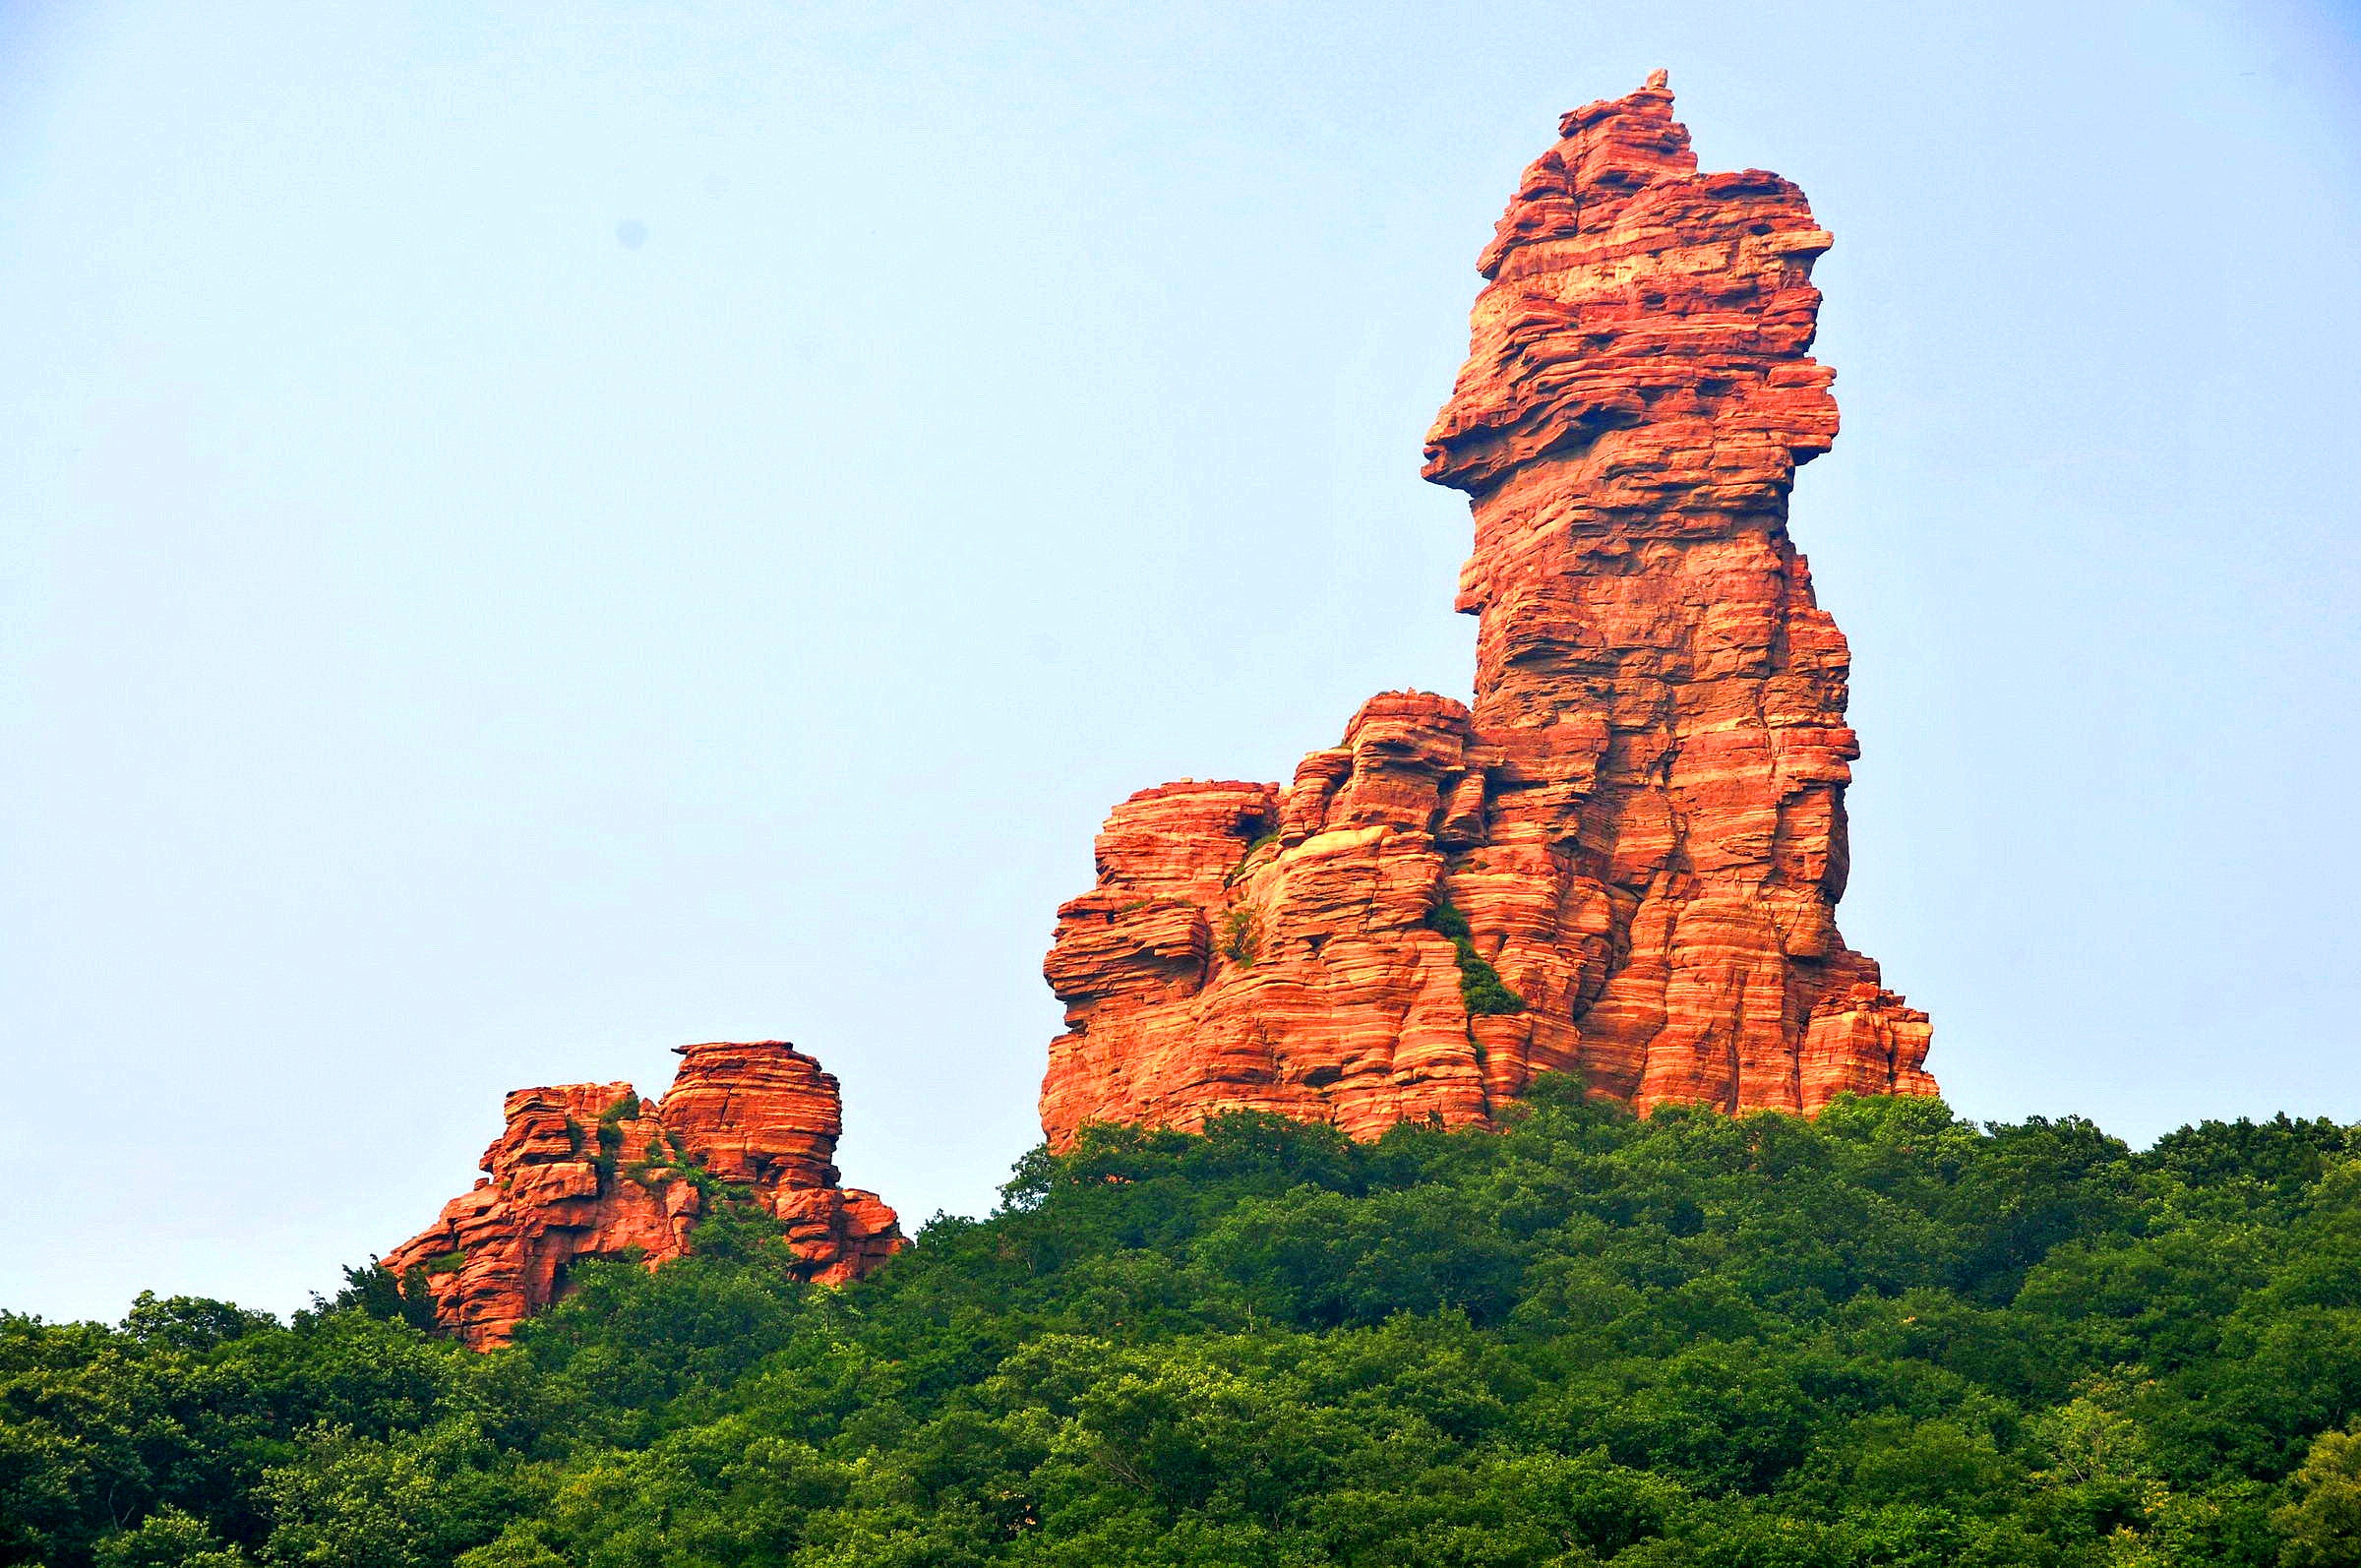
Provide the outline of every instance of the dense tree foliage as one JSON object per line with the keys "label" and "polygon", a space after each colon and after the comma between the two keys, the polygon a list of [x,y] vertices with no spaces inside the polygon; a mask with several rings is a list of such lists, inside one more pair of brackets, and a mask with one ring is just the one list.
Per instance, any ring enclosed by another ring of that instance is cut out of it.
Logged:
{"label": "dense tree foliage", "polygon": [[143,1298],[118,1328],[0,1316],[0,1562],[57,1567],[697,1568],[1358,1564],[1373,1568],[1780,1568],[2361,1564],[2361,1138],[2330,1122],[2204,1123],[2136,1153],[2080,1119],[1975,1128],[1927,1100],[1841,1101],[1816,1120],[1665,1111],[1645,1119],[1554,1085],[1500,1134],[1402,1128],[1372,1145],[1259,1116],[1222,1119],[1201,1136],[1097,1128],[1072,1155],[1027,1157],[990,1220],[939,1219],[879,1274],[840,1292],[796,1286],[770,1263],[776,1236],[740,1212],[707,1225],[698,1255],[653,1271],[602,1263],[511,1350],[476,1357],[408,1322],[398,1290],[372,1270],[287,1325],[212,1300]]}

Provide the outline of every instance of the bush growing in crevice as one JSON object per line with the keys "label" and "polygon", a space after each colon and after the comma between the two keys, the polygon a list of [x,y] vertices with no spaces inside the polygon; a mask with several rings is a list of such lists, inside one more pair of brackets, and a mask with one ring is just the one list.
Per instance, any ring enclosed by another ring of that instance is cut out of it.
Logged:
{"label": "bush growing in crevice", "polygon": [[1247,841],[1239,861],[1224,877],[1224,886],[1234,885],[1260,852],[1277,842],[1280,834],[1275,826],[1257,833]]}
{"label": "bush growing in crevice", "polygon": [[1425,927],[1452,941],[1461,977],[1460,988],[1464,1005],[1471,1016],[1508,1014],[1525,1011],[1528,1002],[1505,984],[1494,966],[1476,950],[1467,918],[1445,898],[1439,897],[1426,918]]}
{"label": "bush growing in crevice", "polygon": [[1250,967],[1256,958],[1259,937],[1258,925],[1252,912],[1244,909],[1233,909],[1225,917],[1221,949],[1225,956],[1241,967]]}
{"label": "bush growing in crevice", "polygon": [[602,1119],[597,1127],[596,1140],[597,1150],[591,1162],[596,1170],[602,1188],[612,1180],[616,1175],[623,1138],[622,1127],[616,1122]]}

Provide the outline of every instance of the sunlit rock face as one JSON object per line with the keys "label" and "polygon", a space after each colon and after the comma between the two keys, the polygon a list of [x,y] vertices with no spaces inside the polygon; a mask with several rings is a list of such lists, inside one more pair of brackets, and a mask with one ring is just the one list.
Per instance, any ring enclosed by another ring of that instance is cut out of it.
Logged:
{"label": "sunlit rock face", "polygon": [[1190,1126],[1227,1108],[1266,1109],[1371,1137],[1403,1118],[1482,1125],[1543,1070],[1579,1070],[1595,1091],[1635,1102],[1814,1112],[1840,1092],[1929,1094],[1927,1017],[1883,988],[1877,963],[1846,946],[1833,918],[1848,871],[1843,797],[1858,745],[1845,720],[1849,654],[1786,528],[1795,466],[1827,451],[1839,427],[1829,370],[1809,357],[1819,300],[1810,268],[1831,242],[1794,185],[1766,172],[1700,173],[1661,73],[1636,93],[1573,111],[1523,179],[1482,259],[1469,356],[1427,439],[1425,477],[1470,495],[1476,538],[1456,603],[1480,622],[1474,708],[1419,692],[1380,694],[1286,784],[1190,781],[1144,791],[1115,809],[1097,842],[1098,885],[1062,908],[1045,974],[1067,1009],[1041,1095],[1044,1131],[1061,1146],[1088,1120]]}
{"label": "sunlit rock face", "polygon": [[382,1260],[412,1289],[426,1289],[438,1321],[477,1349],[506,1344],[519,1323],[564,1295],[571,1266],[582,1258],[636,1255],[650,1268],[690,1251],[711,1180],[741,1187],[785,1224],[795,1276],[831,1285],[856,1278],[903,1245],[895,1214],[872,1192],[842,1188],[832,1159],[842,1125],[837,1080],[784,1041],[686,1045],[673,1086],[660,1102],[640,1101],[629,1083],[575,1084],[515,1090],[505,1098],[503,1133],[486,1152],[476,1188],[446,1205],[437,1223]]}

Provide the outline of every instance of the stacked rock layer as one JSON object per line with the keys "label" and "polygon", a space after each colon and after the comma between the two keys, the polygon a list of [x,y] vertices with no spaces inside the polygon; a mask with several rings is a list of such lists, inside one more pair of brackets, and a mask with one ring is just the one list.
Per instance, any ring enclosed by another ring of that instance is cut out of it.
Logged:
{"label": "stacked rock layer", "polygon": [[1335,748],[1307,755],[1290,784],[1183,782],[1142,792],[1117,808],[1097,840],[1098,886],[1062,907],[1045,974],[1067,1010],[1042,1092],[1044,1130],[1062,1146],[1089,1120],[1191,1126],[1229,1108],[1275,1111],[1372,1137],[1402,1118],[1481,1125],[1543,1070],[1578,1070],[1596,1091],[1636,1102],[1814,1112],[1840,1092],[1929,1094],[1927,1017],[1883,988],[1877,963],[1846,947],[1833,918],[1848,870],[1843,796],[1858,747],[1845,720],[1849,654],[1785,526],[1795,466],[1828,450],[1838,425],[1829,370],[1808,357],[1820,299],[1809,272],[1829,242],[1796,186],[1765,172],[1700,173],[1661,73],[1639,91],[1565,115],[1558,142],[1530,167],[1482,258],[1470,355],[1427,440],[1425,477],[1470,494],[1476,534],[1456,607],[1480,618],[1474,707],[1416,692],[1371,698]]}
{"label": "stacked rock layer", "polygon": [[382,1260],[411,1291],[424,1286],[438,1320],[477,1349],[505,1344],[520,1322],[564,1295],[571,1266],[581,1258],[636,1255],[649,1267],[683,1255],[718,1182],[741,1190],[785,1224],[796,1276],[828,1285],[854,1279],[903,1245],[895,1213],[871,1192],[842,1188],[832,1159],[841,1128],[838,1081],[786,1042],[686,1045],[673,1086],[658,1104],[641,1101],[628,1082],[518,1089],[505,1098],[505,1129],[482,1158],[483,1176],[472,1191],[447,1204],[435,1225]]}

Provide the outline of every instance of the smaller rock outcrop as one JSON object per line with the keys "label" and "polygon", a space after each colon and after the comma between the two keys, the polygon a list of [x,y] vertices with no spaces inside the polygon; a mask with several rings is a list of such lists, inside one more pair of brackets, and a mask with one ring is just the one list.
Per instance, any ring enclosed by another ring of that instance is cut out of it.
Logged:
{"label": "smaller rock outcrop", "polygon": [[674,1084],[659,1103],[643,1102],[629,1083],[588,1083],[519,1089],[505,1097],[503,1133],[486,1151],[476,1188],[446,1205],[437,1223],[382,1260],[412,1291],[425,1289],[437,1319],[474,1349],[505,1345],[519,1323],[565,1295],[570,1268],[579,1259],[636,1256],[650,1268],[691,1251],[691,1235],[716,1194],[736,1188],[785,1224],[797,1277],[832,1285],[857,1278],[904,1244],[894,1211],[871,1192],[843,1188],[832,1159],[841,1128],[838,1081],[785,1041],[685,1045]]}

